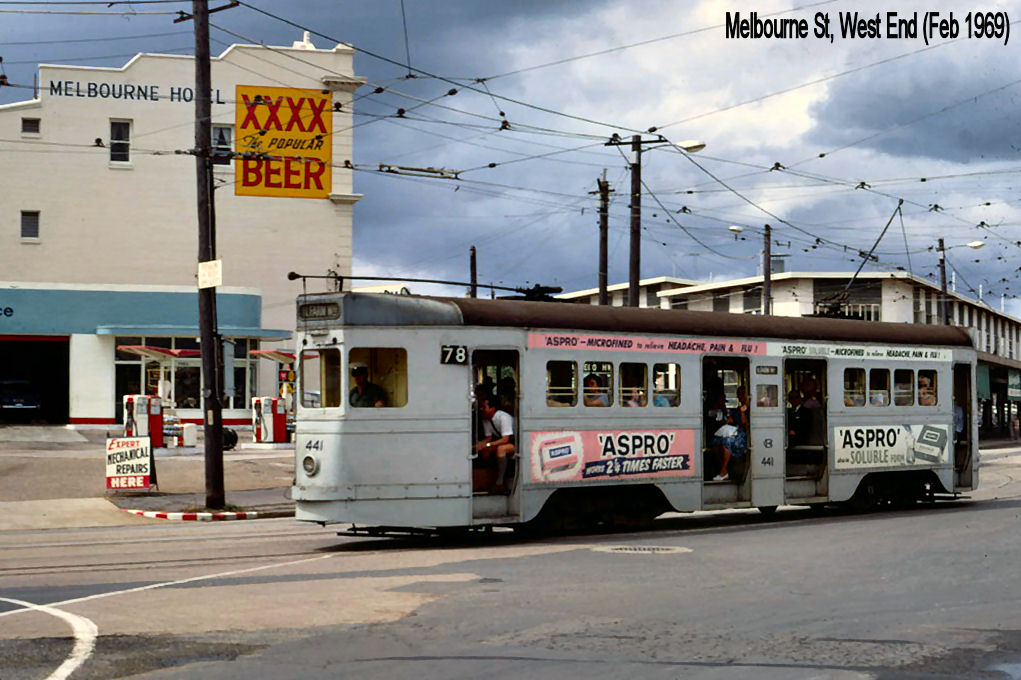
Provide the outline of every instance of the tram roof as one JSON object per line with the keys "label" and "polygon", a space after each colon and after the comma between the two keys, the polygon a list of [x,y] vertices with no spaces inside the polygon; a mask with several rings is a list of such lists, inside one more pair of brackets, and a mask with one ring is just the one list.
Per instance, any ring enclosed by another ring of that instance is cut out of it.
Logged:
{"label": "tram roof", "polygon": [[416,326],[447,325],[654,333],[718,337],[749,337],[827,341],[886,343],[920,345],[973,346],[968,331],[959,327],[905,323],[871,322],[845,319],[769,316],[683,310],[602,306],[566,303],[386,295],[354,293],[301,295],[298,302],[340,301],[345,325],[403,325]]}

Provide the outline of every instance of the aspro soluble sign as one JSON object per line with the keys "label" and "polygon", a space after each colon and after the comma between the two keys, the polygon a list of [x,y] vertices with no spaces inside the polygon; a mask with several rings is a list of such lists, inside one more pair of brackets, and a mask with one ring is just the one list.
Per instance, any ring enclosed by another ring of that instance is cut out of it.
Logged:
{"label": "aspro soluble sign", "polygon": [[106,489],[111,490],[148,490],[155,482],[154,462],[151,453],[150,437],[119,437],[107,439],[106,456]]}
{"label": "aspro soluble sign", "polygon": [[235,178],[235,195],[304,198],[328,198],[332,189],[332,93],[321,90],[237,85],[236,90],[236,153],[252,155],[236,159]]}

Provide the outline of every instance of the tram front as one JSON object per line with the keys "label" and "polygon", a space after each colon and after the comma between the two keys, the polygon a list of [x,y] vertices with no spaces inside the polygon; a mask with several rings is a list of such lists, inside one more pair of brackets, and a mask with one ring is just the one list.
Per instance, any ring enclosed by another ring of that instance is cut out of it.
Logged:
{"label": "tram front", "polygon": [[298,320],[299,380],[296,417],[294,498],[297,520],[377,527],[428,527],[465,526],[471,524],[472,492],[469,466],[465,463],[471,435],[469,380],[466,367],[461,371],[438,370],[427,349],[461,323],[456,308],[442,301],[398,296],[349,293],[300,295],[297,305]]}

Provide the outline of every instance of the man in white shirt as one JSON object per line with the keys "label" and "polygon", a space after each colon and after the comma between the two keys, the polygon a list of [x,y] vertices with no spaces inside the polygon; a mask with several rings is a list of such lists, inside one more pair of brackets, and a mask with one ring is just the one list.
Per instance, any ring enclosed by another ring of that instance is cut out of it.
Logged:
{"label": "man in white shirt", "polygon": [[513,417],[490,402],[490,398],[482,395],[479,399],[479,408],[483,419],[482,426],[483,439],[475,445],[475,451],[484,457],[495,455],[497,459],[497,475],[496,482],[492,490],[495,493],[506,493],[505,479],[508,463],[508,457],[513,456],[515,452],[513,425]]}

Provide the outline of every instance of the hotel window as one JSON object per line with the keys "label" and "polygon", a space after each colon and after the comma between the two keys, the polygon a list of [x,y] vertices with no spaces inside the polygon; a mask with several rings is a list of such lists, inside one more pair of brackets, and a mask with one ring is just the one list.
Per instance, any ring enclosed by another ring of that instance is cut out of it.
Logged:
{"label": "hotel window", "polygon": [[233,150],[233,127],[229,125],[224,125],[214,124],[212,127],[212,162],[219,165],[229,165],[231,162],[231,154]]}
{"label": "hotel window", "polygon": [[38,135],[41,131],[41,122],[39,118],[21,118],[21,130],[22,134],[33,135]]}
{"label": "hotel window", "polygon": [[110,120],[110,162],[130,162],[130,129],[131,125],[130,121],[126,121]]}
{"label": "hotel window", "polygon": [[40,218],[40,211],[21,211],[21,239],[38,239],[40,232],[39,228]]}

